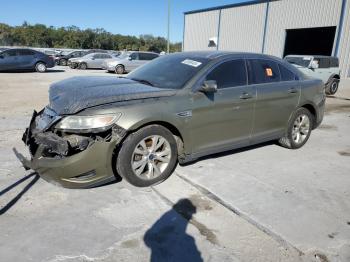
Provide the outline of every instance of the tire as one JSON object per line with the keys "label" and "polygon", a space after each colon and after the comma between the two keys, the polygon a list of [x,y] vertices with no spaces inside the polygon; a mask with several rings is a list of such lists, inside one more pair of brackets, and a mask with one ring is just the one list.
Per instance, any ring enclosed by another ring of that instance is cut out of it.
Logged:
{"label": "tire", "polygon": [[291,149],[297,149],[302,147],[308,140],[311,134],[313,126],[314,120],[314,116],[310,112],[310,111],[305,108],[298,108],[294,113],[288,124],[287,130],[285,136],[279,139],[279,144],[284,147]]}
{"label": "tire", "polygon": [[80,63],[79,68],[79,69],[86,70],[87,68],[87,64],[83,62],[84,63]]}
{"label": "tire", "polygon": [[74,63],[72,63],[68,66],[72,69],[78,68],[76,67],[78,66]]}
{"label": "tire", "polygon": [[[157,184],[167,179],[171,175],[177,164],[177,143],[172,133],[167,129],[158,125],[149,125],[129,135],[122,144],[116,162],[116,169],[119,175],[125,179],[131,184],[138,187],[145,187]],[[153,150],[154,143],[156,148]]]}
{"label": "tire", "polygon": [[337,92],[339,85],[339,79],[337,79],[333,78],[330,82],[326,88],[326,94],[329,95],[333,95]]}
{"label": "tire", "polygon": [[59,61],[59,65],[63,66],[67,66],[67,60],[65,59],[60,59]]}
{"label": "tire", "polygon": [[37,62],[35,66],[36,73],[37,72],[42,73],[46,72],[47,68],[45,63],[41,62]]}
{"label": "tire", "polygon": [[117,65],[115,69],[115,73],[118,74],[124,74],[125,70],[124,66],[122,65]]}

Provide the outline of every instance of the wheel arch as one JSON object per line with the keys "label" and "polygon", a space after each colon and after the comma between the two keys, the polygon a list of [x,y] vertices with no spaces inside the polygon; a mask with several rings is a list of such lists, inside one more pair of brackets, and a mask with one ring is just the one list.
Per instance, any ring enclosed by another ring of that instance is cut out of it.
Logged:
{"label": "wheel arch", "polygon": [[174,135],[177,142],[178,149],[178,153],[180,156],[183,152],[184,154],[184,137],[182,133],[180,131],[178,127],[177,127],[173,124],[167,121],[157,120],[153,121],[152,121],[145,123],[140,124],[136,126],[132,127],[126,136],[127,136],[131,133],[138,131],[138,130],[147,126],[154,125],[158,125],[163,127],[167,129]]}
{"label": "wheel arch", "polygon": [[308,110],[313,116],[313,130],[316,126],[317,120],[318,115],[317,117],[317,112],[316,108],[313,104],[309,103],[307,103],[301,106],[300,107],[300,108],[304,108]]}

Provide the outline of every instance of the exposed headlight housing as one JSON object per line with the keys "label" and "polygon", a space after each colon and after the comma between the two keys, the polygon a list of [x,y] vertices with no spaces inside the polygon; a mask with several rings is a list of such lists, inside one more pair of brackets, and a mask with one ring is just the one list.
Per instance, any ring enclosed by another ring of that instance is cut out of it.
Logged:
{"label": "exposed headlight housing", "polygon": [[55,129],[61,130],[67,132],[76,132],[78,131],[84,133],[96,133],[104,131],[110,128],[120,117],[122,113],[117,113],[119,114],[104,115],[82,116],[75,115],[69,116],[64,117],[61,121],[56,124]]}

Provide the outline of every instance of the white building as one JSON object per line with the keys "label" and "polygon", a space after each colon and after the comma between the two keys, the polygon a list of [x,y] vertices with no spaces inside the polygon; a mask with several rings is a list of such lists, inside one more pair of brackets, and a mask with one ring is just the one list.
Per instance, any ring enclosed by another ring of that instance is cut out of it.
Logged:
{"label": "white building", "polygon": [[183,51],[204,50],[225,50],[264,53],[282,57],[288,54],[331,55],[339,57],[340,65],[342,72],[342,77],[350,77],[350,0],[259,0],[186,12],[184,19]]}

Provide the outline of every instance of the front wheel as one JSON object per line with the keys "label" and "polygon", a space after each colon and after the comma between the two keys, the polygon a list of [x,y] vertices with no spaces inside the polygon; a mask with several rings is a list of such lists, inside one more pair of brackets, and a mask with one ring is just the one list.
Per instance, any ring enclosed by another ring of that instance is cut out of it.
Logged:
{"label": "front wheel", "polygon": [[122,65],[117,65],[115,69],[116,74],[124,74],[125,70],[124,66]]}
{"label": "front wheel", "polygon": [[306,143],[309,138],[311,134],[313,123],[313,116],[310,111],[305,108],[299,108],[293,115],[288,125],[286,133],[284,137],[280,138],[279,143],[281,146],[292,149],[297,149],[301,147]]}
{"label": "front wheel", "polygon": [[59,65],[63,66],[67,66],[67,60],[65,59],[60,59],[59,61]]}
{"label": "front wheel", "polygon": [[158,125],[151,125],[140,129],[136,132],[129,135],[123,143],[119,152],[116,165],[117,173],[133,185],[139,187],[145,187],[160,183],[169,177],[175,168],[177,163],[177,146],[176,141],[172,133],[167,129]]}
{"label": "front wheel", "polygon": [[339,85],[339,80],[337,79],[332,79],[327,88],[326,89],[326,94],[329,95],[333,95],[337,92]]}
{"label": "front wheel", "polygon": [[83,70],[86,70],[87,68],[87,64],[85,63],[80,63],[80,64],[79,68]]}
{"label": "front wheel", "polygon": [[39,63],[36,63],[35,68],[36,72],[37,72],[41,73],[46,72],[47,68],[45,63],[41,62],[37,62]]}

